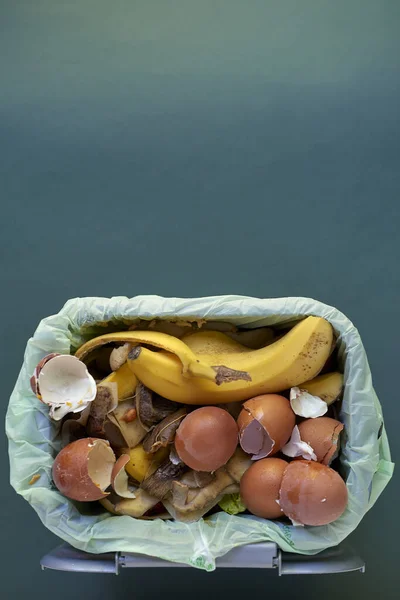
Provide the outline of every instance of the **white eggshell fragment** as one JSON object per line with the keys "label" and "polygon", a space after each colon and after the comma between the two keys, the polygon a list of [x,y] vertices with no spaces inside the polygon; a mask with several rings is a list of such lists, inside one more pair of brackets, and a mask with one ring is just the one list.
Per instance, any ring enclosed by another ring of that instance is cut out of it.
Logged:
{"label": "white eggshell fragment", "polygon": [[117,495],[124,498],[137,498],[133,492],[128,485],[128,476],[125,470],[125,466],[130,460],[130,456],[125,454],[124,454],[119,457],[114,466],[111,476],[111,483],[114,490]]}
{"label": "white eggshell fragment", "polygon": [[57,355],[46,363],[41,370],[38,379],[38,383],[40,391],[41,401],[50,407],[50,417],[57,421],[62,419],[68,413],[75,413],[83,411],[96,396],[97,389],[95,380],[89,373],[85,364],[75,357],[70,355]]}
{"label": "white eggshell fragment", "polygon": [[38,378],[41,371],[44,366],[47,362],[55,357],[61,355],[58,353],[50,353],[43,358],[37,365],[30,380],[31,389],[40,401],[41,397],[38,382]]}
{"label": "white eggshell fragment", "polygon": [[290,391],[290,402],[292,410],[296,415],[307,418],[315,418],[324,415],[328,409],[327,403],[317,396],[313,396],[305,390],[303,390],[298,387],[292,387]]}
{"label": "white eggshell fragment", "polygon": [[307,443],[301,440],[300,432],[298,427],[296,424],[292,432],[291,438],[287,444],[281,450],[283,454],[292,458],[300,456],[307,460],[312,460],[316,461],[317,457],[312,447]]}

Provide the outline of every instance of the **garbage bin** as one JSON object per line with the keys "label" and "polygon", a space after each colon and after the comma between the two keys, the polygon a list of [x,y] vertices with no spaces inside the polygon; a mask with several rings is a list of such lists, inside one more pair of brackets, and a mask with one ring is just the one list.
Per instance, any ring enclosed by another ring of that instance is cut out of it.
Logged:
{"label": "garbage bin", "polygon": [[[373,389],[367,358],[356,328],[344,315],[334,308],[308,298],[261,299],[239,296],[223,296],[193,299],[164,298],[156,296],[138,296],[134,298],[79,298],[68,301],[59,313],[43,320],[28,343],[22,368],[9,404],[7,419],[12,486],[30,502],[45,526],[68,544],[42,558],[42,567],[59,568],[75,565],[76,570],[94,570],[118,572],[119,567],[138,566],[189,565],[211,571],[217,566],[268,566],[282,572],[318,572],[363,569],[363,563],[354,553],[339,545],[355,528],[386,486],[393,471],[381,408]],[[345,426],[345,436],[340,459],[349,494],[349,502],[345,513],[335,522],[325,526],[299,528],[250,516],[232,516],[221,512],[195,523],[144,521],[101,513],[89,514],[76,504],[61,495],[52,483],[51,470],[54,458],[60,447],[57,429],[49,419],[46,407],[37,402],[30,389],[29,380],[35,366],[43,356],[51,352],[70,354],[84,342],[100,333],[125,329],[139,320],[174,319],[223,321],[250,329],[265,326],[285,328],[308,315],[322,316],[331,323],[336,334],[338,359],[345,378],[345,388],[339,417]]]}

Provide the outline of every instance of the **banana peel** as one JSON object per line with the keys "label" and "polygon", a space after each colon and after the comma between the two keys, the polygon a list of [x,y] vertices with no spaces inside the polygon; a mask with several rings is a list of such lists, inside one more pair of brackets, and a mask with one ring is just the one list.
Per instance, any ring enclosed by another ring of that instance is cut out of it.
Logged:
{"label": "banana peel", "polygon": [[[138,346],[129,354],[128,363],[133,372],[144,385],[167,399],[186,404],[215,404],[246,400],[259,394],[274,393],[299,385],[317,376],[328,358],[331,348],[333,336],[333,329],[329,322],[320,317],[308,317],[300,322],[291,330],[277,341],[259,350],[250,350],[219,332],[199,332],[185,337],[186,343],[198,359],[215,370],[217,376],[214,381],[198,377],[187,378],[183,376],[179,356],[163,351],[154,352],[146,348]],[[233,377],[236,372],[242,374],[237,378]],[[210,333],[214,344],[210,343]],[[202,354],[201,347],[206,348]],[[203,347],[202,340],[207,342]]]}
{"label": "banana peel", "polygon": [[169,453],[169,448],[162,448],[152,454],[144,452],[143,444],[138,444],[137,446],[126,451],[130,458],[129,462],[125,465],[125,469],[131,477],[140,483],[147,477],[153,474],[167,457]]}
{"label": "banana peel", "polygon": [[338,372],[334,372],[316,376],[313,380],[305,382],[301,384],[301,389],[304,389],[314,396],[317,396],[327,403],[328,406],[337,400],[341,394],[344,386],[344,377],[342,373]]}
{"label": "banana peel", "polygon": [[113,372],[109,375],[101,382],[102,384],[111,383],[116,383],[118,392],[118,400],[121,401],[125,400],[133,396],[135,392],[138,382],[137,378],[129,367],[128,363],[124,363],[120,368]]}
{"label": "banana peel", "polygon": [[[79,360],[84,360],[87,355],[100,346],[113,342],[124,343],[128,342],[135,346],[142,344],[153,346],[177,356],[180,360],[182,373],[186,377],[194,376],[212,380],[216,380],[216,372],[212,367],[199,360],[190,348],[181,340],[165,333],[153,331],[138,331],[134,330],[130,331],[111,333],[94,338],[83,345],[76,351],[75,355]],[[134,347],[131,352],[136,351]]]}

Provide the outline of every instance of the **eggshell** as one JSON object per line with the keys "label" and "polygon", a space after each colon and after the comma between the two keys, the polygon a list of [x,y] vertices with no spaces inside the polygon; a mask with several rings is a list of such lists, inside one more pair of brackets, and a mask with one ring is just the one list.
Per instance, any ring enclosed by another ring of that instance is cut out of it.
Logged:
{"label": "eggshell", "polygon": [[311,461],[298,460],[290,463],[283,474],[279,498],[280,505],[286,515],[293,521],[306,525],[324,525],[332,522],[341,516],[347,506],[348,496],[346,485],[338,473],[325,465]]}
{"label": "eggshell", "polygon": [[259,517],[270,519],[278,518],[284,515],[279,503],[279,493],[284,472],[288,465],[287,461],[277,458],[265,458],[254,463],[244,474],[240,482],[240,494],[243,502],[249,511],[253,514]]}
{"label": "eggshell", "polygon": [[92,438],[84,438],[71,443],[61,450],[55,459],[52,471],[53,479],[56,486],[62,494],[69,498],[80,501],[92,501],[101,499],[108,495],[105,491],[110,485],[113,468],[116,461],[115,456],[108,442],[102,439]]}
{"label": "eggshell", "polygon": [[283,396],[276,394],[268,394],[255,397],[245,402],[238,419],[239,435],[240,443],[244,451],[253,455],[252,458],[258,460],[277,453],[286,443],[290,437],[295,424],[295,415],[291,408],[289,401]]}
{"label": "eggshell", "polygon": [[317,417],[319,418],[305,420],[298,425],[301,439],[312,447],[317,458],[317,461],[328,466],[337,453],[338,448],[339,436],[344,427],[342,423],[329,417]]}
{"label": "eggshell", "polygon": [[193,411],[183,419],[176,433],[175,442],[175,448],[178,455],[183,462],[191,468],[197,471],[204,471],[213,472],[225,464],[234,453],[238,442],[238,431],[236,422],[228,412],[222,409],[210,406],[197,409]]}
{"label": "eggshell", "polygon": [[306,442],[301,440],[300,432],[298,426],[296,425],[293,430],[291,437],[288,443],[284,445],[282,449],[282,453],[287,456],[294,458],[297,457],[301,457],[307,460],[317,460],[317,457],[312,447]]}
{"label": "eggshell", "polygon": [[89,403],[93,401],[96,396],[97,390],[95,381],[88,371],[86,365],[74,356],[70,355],[56,355],[45,363],[41,368],[38,377],[38,387],[41,401],[50,407],[49,416],[55,420],[60,420],[67,414],[71,412],[75,413],[83,411]]}
{"label": "eggshell", "polygon": [[130,460],[130,456],[126,454],[122,454],[118,459],[114,465],[111,476],[111,483],[114,490],[116,494],[121,497],[128,498],[134,498],[136,497],[133,491],[129,489],[127,472],[125,470],[125,466]]}
{"label": "eggshell", "polygon": [[31,378],[30,381],[31,388],[33,392],[39,400],[42,400],[39,387],[38,380],[39,375],[44,365],[50,360],[55,357],[61,355],[58,353],[50,353],[43,358],[37,365]]}
{"label": "eggshell", "polygon": [[292,387],[290,391],[290,401],[291,407],[295,414],[301,417],[308,418],[316,418],[325,414],[328,409],[328,405],[320,398],[309,393],[309,392],[298,387]]}

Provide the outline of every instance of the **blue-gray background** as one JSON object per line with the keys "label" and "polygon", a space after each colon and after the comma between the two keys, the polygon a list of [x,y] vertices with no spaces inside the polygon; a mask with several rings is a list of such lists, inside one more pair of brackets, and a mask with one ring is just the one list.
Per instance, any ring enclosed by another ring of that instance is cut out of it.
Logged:
{"label": "blue-gray background", "polygon": [[[394,457],[398,456],[399,388],[399,197],[400,3],[396,0],[171,1],[97,0],[0,0],[1,310],[3,411],[17,375],[26,342],[40,319],[57,311],[68,298],[76,296],[156,293],[173,297],[233,293],[259,296],[308,295],[339,307],[357,324],[366,345],[378,394],[382,401]],[[39,571],[38,558],[58,542],[43,528],[29,506],[8,487],[6,445],[3,441],[1,499],[2,589],[6,599],[40,593],[42,598],[122,598],[125,584],[133,598],[184,597],[235,598],[256,594],[308,597],[322,593],[325,598],[396,598],[400,579],[395,553],[399,542],[398,509],[399,486],[396,477],[350,540],[367,560],[367,574],[278,580],[265,572],[219,572],[209,575],[195,571],[127,572],[122,577],[75,575]]]}

